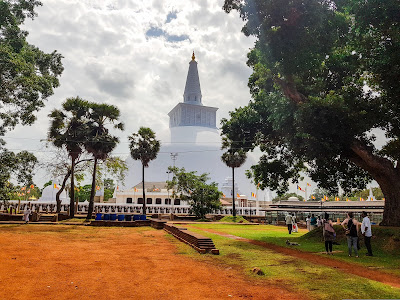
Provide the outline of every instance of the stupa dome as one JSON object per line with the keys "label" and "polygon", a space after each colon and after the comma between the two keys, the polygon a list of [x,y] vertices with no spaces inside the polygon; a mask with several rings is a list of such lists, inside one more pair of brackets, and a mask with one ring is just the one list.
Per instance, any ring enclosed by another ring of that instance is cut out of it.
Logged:
{"label": "stupa dome", "polygon": [[[53,184],[44,188],[42,192],[42,196],[40,197],[38,201],[50,203],[56,203],[56,194],[59,190],[59,188],[57,184]],[[65,190],[61,193],[60,198],[62,204],[69,204],[69,198],[67,195],[66,191]]]}
{"label": "stupa dome", "polygon": [[[219,108],[205,106],[202,100],[197,65],[193,55],[189,68],[184,95],[184,102],[180,102],[169,112],[170,122],[170,128],[161,132],[156,132],[157,139],[161,140],[161,148],[156,159],[149,163],[149,167],[145,169],[145,182],[160,182],[172,178],[167,172],[169,166],[183,167],[188,171],[196,171],[198,175],[209,172],[210,182],[216,182],[221,190],[226,179],[232,176],[232,169],[226,166],[221,157],[224,151],[221,150],[221,137],[216,125],[216,112]],[[235,184],[238,188],[234,193],[244,194],[250,198],[251,193],[256,193],[256,186],[246,177],[245,173],[257,160],[250,152],[244,166],[235,169]],[[123,189],[129,189],[142,181],[142,167],[140,161],[136,161],[129,157],[126,161],[129,169]],[[264,199],[264,192],[259,191],[258,196],[260,200]],[[231,188],[228,193],[224,192],[227,197],[231,197]]]}

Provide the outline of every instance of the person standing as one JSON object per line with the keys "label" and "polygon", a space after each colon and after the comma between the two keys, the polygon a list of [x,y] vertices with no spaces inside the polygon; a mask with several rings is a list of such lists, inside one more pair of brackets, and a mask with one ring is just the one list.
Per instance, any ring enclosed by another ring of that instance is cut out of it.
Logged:
{"label": "person standing", "polygon": [[292,213],[292,232],[298,232],[297,222],[296,221],[296,217],[294,213]]}
{"label": "person standing", "polygon": [[310,223],[311,219],[309,214],[306,219],[307,230],[310,231],[311,229],[311,224]]}
{"label": "person standing", "polygon": [[317,227],[321,227],[323,225],[323,221],[320,216],[318,216],[317,221]]}
{"label": "person standing", "polygon": [[286,224],[288,228],[289,234],[291,234],[292,228],[292,216],[288,213],[285,218]]}
{"label": "person standing", "polygon": [[27,207],[24,211],[23,219],[25,222],[26,225],[29,221],[29,219],[31,212],[31,211],[28,205]]}
{"label": "person standing", "polygon": [[361,226],[361,233],[363,234],[364,238],[364,242],[367,249],[367,256],[373,256],[372,252],[371,243],[372,232],[371,227],[371,223],[367,213],[364,210],[362,213],[363,220]]}
{"label": "person standing", "polygon": [[349,212],[346,219],[341,223],[342,227],[345,229],[345,233],[347,237],[348,247],[348,254],[350,258],[352,255],[352,248],[354,248],[354,253],[356,257],[360,257],[358,255],[358,244],[357,246],[358,238],[358,230],[359,222],[354,218],[353,217],[353,213]]}
{"label": "person standing", "polygon": [[311,217],[310,224],[311,230],[312,230],[316,227],[317,223],[317,219],[315,217],[313,213]]}
{"label": "person standing", "polygon": [[325,217],[323,221],[323,235],[325,243],[326,254],[331,255],[333,255],[332,251],[333,245],[333,241],[335,240],[336,234],[335,230],[334,230],[332,221],[329,218],[329,214],[327,213],[325,213]]}

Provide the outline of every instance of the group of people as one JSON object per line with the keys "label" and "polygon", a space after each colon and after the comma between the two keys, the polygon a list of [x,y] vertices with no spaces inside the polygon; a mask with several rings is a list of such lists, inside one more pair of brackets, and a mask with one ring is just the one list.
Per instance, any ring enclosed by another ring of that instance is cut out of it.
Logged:
{"label": "group of people", "polygon": [[288,213],[285,218],[286,226],[287,224],[289,234],[291,234],[293,232],[298,232],[298,228],[296,220],[296,215],[295,217],[294,213],[290,214]]}
{"label": "group of people", "polygon": [[316,217],[315,216],[313,213],[310,218],[310,216],[309,215],[306,219],[306,222],[308,231],[310,231],[318,227],[322,226],[323,222],[323,221],[320,216]]}
{"label": "group of people", "polygon": [[[364,242],[367,249],[367,256],[373,256],[371,245],[372,230],[371,229],[371,223],[367,213],[362,211],[362,217],[363,219],[361,223],[355,219],[352,212],[349,212],[346,219],[340,224],[344,228],[347,239],[348,251],[349,258],[350,256],[351,258],[353,250],[356,257],[359,257],[358,253],[359,247],[359,242],[358,237],[361,228],[361,233],[364,237]],[[332,219],[330,221],[329,215],[325,212],[325,217],[323,221],[323,235],[325,243],[325,249],[327,254],[332,255],[332,250],[333,242],[336,238],[336,233],[333,227]]]}
{"label": "group of people", "polygon": [[[361,215],[363,219],[361,223],[355,219],[352,212],[349,212],[346,219],[341,224],[345,231],[348,248],[348,254],[351,258],[353,251],[356,257],[358,257],[359,243],[358,237],[360,231],[364,238],[365,246],[367,250],[367,256],[373,256],[371,245],[372,230],[371,229],[371,222],[367,213],[363,211]],[[306,218],[307,228],[310,231],[317,227],[322,227],[326,253],[329,255],[333,255],[332,250],[334,242],[336,238],[336,233],[328,213],[325,213],[323,220],[320,216],[316,217],[312,214]],[[295,214],[287,214],[285,220],[288,227],[289,235],[293,232],[297,232],[297,226]]]}

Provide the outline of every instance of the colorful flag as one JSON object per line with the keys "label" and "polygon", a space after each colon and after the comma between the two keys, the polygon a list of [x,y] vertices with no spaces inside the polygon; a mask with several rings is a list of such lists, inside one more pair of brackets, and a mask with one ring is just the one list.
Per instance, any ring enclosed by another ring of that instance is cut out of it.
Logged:
{"label": "colorful flag", "polygon": [[360,201],[366,201],[361,197],[360,197]]}
{"label": "colorful flag", "polygon": [[317,198],[313,195],[311,195],[311,199],[315,200]]}
{"label": "colorful flag", "polygon": [[335,201],[340,201],[340,198],[335,196]]}
{"label": "colorful flag", "polygon": [[134,188],[134,192],[138,192],[138,190],[135,186]]}
{"label": "colorful flag", "polygon": [[385,198],[382,198],[383,201],[385,201]]}
{"label": "colorful flag", "polygon": [[308,184],[306,185],[311,187],[311,184],[307,183]]}
{"label": "colorful flag", "polygon": [[346,201],[350,201],[349,198],[346,198]]}
{"label": "colorful flag", "polygon": [[53,187],[54,189],[58,189],[58,188],[57,184],[54,184]]}
{"label": "colorful flag", "polygon": [[240,196],[238,192],[237,195],[238,199]]}
{"label": "colorful flag", "polygon": [[251,195],[254,199],[256,196],[256,194],[252,192]]}

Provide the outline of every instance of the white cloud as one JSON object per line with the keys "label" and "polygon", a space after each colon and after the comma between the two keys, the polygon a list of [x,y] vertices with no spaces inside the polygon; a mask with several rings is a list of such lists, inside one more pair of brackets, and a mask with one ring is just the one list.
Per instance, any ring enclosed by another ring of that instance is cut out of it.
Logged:
{"label": "white cloud", "polygon": [[[223,1],[190,0],[182,1],[96,0],[75,1],[67,0],[43,0],[43,6],[37,9],[38,17],[33,21],[27,21],[25,27],[29,32],[28,41],[46,52],[56,50],[64,56],[63,62],[65,69],[60,80],[61,85],[49,99],[45,108],[38,113],[38,120],[33,127],[19,127],[8,135],[7,141],[10,148],[38,151],[41,147],[39,140],[46,138],[49,122],[47,115],[52,109],[61,107],[61,103],[68,97],[79,96],[91,101],[107,102],[118,106],[122,113],[122,119],[126,125],[126,130],[119,136],[122,142],[114,152],[129,156],[127,137],[141,126],[147,126],[158,132],[167,129],[169,120],[167,114],[182,99],[189,62],[194,49],[198,65],[204,104],[219,107],[217,118],[227,117],[230,110],[246,104],[250,97],[246,82],[251,72],[246,65],[246,55],[254,40],[245,37],[240,31],[243,23],[236,13],[226,14],[222,9]],[[152,27],[160,28],[165,34],[158,37],[146,38],[146,32]],[[167,23],[167,17],[172,11],[174,14]],[[189,37],[180,41],[175,37]],[[45,182],[48,178],[36,179]]]}

